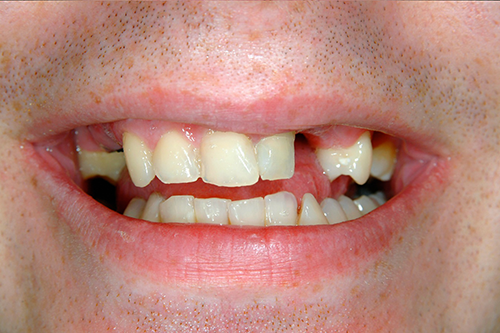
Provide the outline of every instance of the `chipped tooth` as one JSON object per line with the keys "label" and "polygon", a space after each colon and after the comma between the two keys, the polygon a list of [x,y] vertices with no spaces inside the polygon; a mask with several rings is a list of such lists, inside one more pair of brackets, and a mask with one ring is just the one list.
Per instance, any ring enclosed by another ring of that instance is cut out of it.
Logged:
{"label": "chipped tooth", "polygon": [[152,193],[149,198],[145,205],[143,213],[141,215],[141,219],[146,220],[152,222],[160,222],[159,207],[160,203],[164,201],[164,197],[158,193]]}
{"label": "chipped tooth", "polygon": [[295,197],[292,193],[283,191],[274,194],[268,195],[264,198],[265,202],[265,222],[267,226],[282,225],[288,225],[286,226],[296,225],[297,215],[297,202]]}
{"label": "chipped tooth", "polygon": [[97,176],[105,177],[115,183],[117,182],[125,165],[124,153],[120,152],[89,151],[83,150],[78,150],[78,156],[80,169],[83,179],[88,179]]}
{"label": "chipped tooth", "polygon": [[199,199],[195,198],[194,201],[195,213],[196,219],[198,223],[206,223],[223,225],[228,224],[228,206],[231,200],[217,198]]}
{"label": "chipped tooth", "polygon": [[142,198],[136,197],[130,201],[125,210],[123,214],[124,215],[133,218],[139,219],[143,212],[146,202],[147,201]]}
{"label": "chipped tooth", "polygon": [[200,177],[199,159],[193,146],[183,135],[176,131],[172,131],[164,134],[159,140],[153,153],[153,163],[156,175],[163,183],[186,183],[195,181]]}
{"label": "chipped tooth", "polygon": [[126,163],[131,179],[135,186],[140,187],[144,187],[148,185],[155,176],[152,164],[152,152],[140,138],[133,134],[126,131],[123,136],[123,147]]}
{"label": "chipped tooth", "polygon": [[303,197],[301,202],[301,206],[298,219],[298,225],[314,225],[329,224],[319,204],[315,198],[311,193],[306,193]]}
{"label": "chipped tooth", "polygon": [[365,215],[372,211],[378,207],[378,204],[373,200],[367,196],[363,195],[358,198],[354,200],[353,201],[362,215]]}
{"label": "chipped tooth", "polygon": [[230,224],[235,225],[245,225],[260,226],[264,226],[265,214],[264,200],[261,196],[256,198],[245,200],[233,201],[229,204],[229,208],[228,208]]}
{"label": "chipped tooth", "polygon": [[351,199],[343,195],[341,195],[337,200],[346,214],[348,220],[352,220],[358,218],[362,216],[361,213],[358,208]]}
{"label": "chipped tooth", "polygon": [[379,206],[385,204],[387,200],[384,193],[381,191],[379,191],[373,194],[370,194],[369,197],[376,202]]}
{"label": "chipped tooth", "polygon": [[159,204],[160,218],[161,222],[193,223],[196,221],[195,217],[194,200],[194,196],[183,196],[172,196],[163,202]]}
{"label": "chipped tooth", "polygon": [[295,162],[294,151],[295,153],[294,145],[295,135],[292,131],[263,138],[257,143],[256,147],[258,165],[261,179],[266,180],[288,179],[292,177],[294,173]]}
{"label": "chipped tooth", "polygon": [[364,184],[368,180],[370,173],[372,158],[372,150],[370,134],[368,131],[361,135],[355,144],[347,148],[316,149],[318,160],[324,171],[331,181],[332,181],[341,175],[349,175],[354,181],[360,185]]}
{"label": "chipped tooth", "polygon": [[251,185],[257,183],[259,176],[259,172],[253,145],[249,138],[245,135],[232,132],[209,132],[203,137],[201,145],[201,162],[202,168],[201,172],[204,182],[221,186],[231,187]]}
{"label": "chipped tooth", "polygon": [[373,159],[371,169],[371,175],[376,178],[382,181],[386,181],[390,180],[394,171],[396,163],[397,155],[397,151],[395,146],[392,141],[387,141],[373,149]]}
{"label": "chipped tooth", "polygon": [[342,207],[338,201],[332,198],[327,198],[322,201],[321,206],[322,209],[330,225],[331,224],[335,224],[343,222],[348,220],[348,219]]}

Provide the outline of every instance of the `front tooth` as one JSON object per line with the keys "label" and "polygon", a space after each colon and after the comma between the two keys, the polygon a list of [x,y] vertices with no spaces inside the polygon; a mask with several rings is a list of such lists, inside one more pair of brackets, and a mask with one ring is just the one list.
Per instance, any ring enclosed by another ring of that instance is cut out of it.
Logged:
{"label": "front tooth", "polygon": [[164,197],[157,193],[152,193],[149,198],[145,205],[143,213],[141,215],[141,219],[146,220],[152,222],[160,222],[159,207],[160,203],[164,201]]}
{"label": "front tooth", "polygon": [[200,177],[199,164],[199,159],[193,146],[186,137],[175,131],[171,131],[163,135],[157,144],[153,154],[153,163],[156,175],[163,183],[186,183],[195,181]]}
{"label": "front tooth", "polygon": [[221,186],[233,187],[251,185],[257,183],[259,176],[259,172],[253,145],[249,138],[245,135],[232,132],[209,132],[202,138],[201,149],[202,177],[204,182]]}
{"label": "front tooth", "polygon": [[327,198],[322,201],[321,206],[324,213],[330,225],[331,224],[335,224],[343,222],[348,220],[348,219],[342,207],[338,201],[332,198]]}
{"label": "front tooth", "polygon": [[266,218],[265,218],[267,226],[280,225],[296,225],[297,215],[297,202],[295,197],[292,193],[283,191],[273,194],[265,196],[265,212]]}
{"label": "front tooth", "polygon": [[228,206],[231,201],[227,199],[211,198],[206,199],[202,199],[194,198],[195,213],[196,219],[198,223],[206,223],[223,225],[228,224]]}
{"label": "front tooth", "polygon": [[348,220],[352,220],[358,218],[362,216],[361,213],[357,207],[351,199],[343,195],[338,198],[338,201],[344,211],[346,215]]}
{"label": "front tooth", "polygon": [[266,224],[264,223],[265,217],[265,208],[264,199],[261,197],[246,200],[232,201],[229,206],[229,220],[232,225],[242,225],[263,226]]}
{"label": "front tooth", "polygon": [[161,222],[193,223],[195,222],[194,196],[172,196],[163,202],[159,206],[160,214],[160,218]]}
{"label": "front tooth", "polygon": [[369,178],[372,159],[372,150],[370,134],[369,132],[364,132],[359,138],[355,144],[350,147],[346,148],[317,149],[316,153],[320,164],[328,177],[332,181],[341,175],[349,175],[357,183],[361,185],[365,183]]}
{"label": "front tooth", "polygon": [[288,179],[292,177],[294,173],[295,160],[294,155],[295,150],[294,145],[295,134],[292,132],[288,132],[263,138],[256,145],[257,158],[261,179],[266,180]]}
{"label": "front tooth", "polygon": [[374,203],[376,202],[367,196],[363,195],[362,196],[352,201],[354,202],[354,203],[358,208],[362,215],[365,215],[372,211],[378,207],[378,204]]}
{"label": "front tooth", "polygon": [[141,198],[135,197],[130,201],[125,210],[123,214],[124,215],[133,218],[139,219],[142,214],[143,211],[147,201]]}
{"label": "front tooth", "polygon": [[312,225],[329,224],[319,204],[315,198],[311,193],[306,193],[303,197],[301,203],[301,207],[298,220],[298,225]]}
{"label": "front tooth", "polygon": [[115,182],[117,182],[125,165],[125,160],[123,152],[102,152],[104,151],[95,152],[83,150],[79,150],[78,155],[80,169],[83,179],[87,179],[92,177],[99,176],[104,177]]}
{"label": "front tooth", "polygon": [[371,169],[371,175],[376,178],[382,181],[387,181],[391,179],[395,167],[397,151],[395,146],[392,141],[387,141],[373,149],[373,159]]}
{"label": "front tooth", "polygon": [[152,152],[140,138],[131,133],[125,132],[123,136],[123,148],[127,166],[131,179],[135,186],[140,187],[144,187],[148,185],[155,176],[152,164]]}

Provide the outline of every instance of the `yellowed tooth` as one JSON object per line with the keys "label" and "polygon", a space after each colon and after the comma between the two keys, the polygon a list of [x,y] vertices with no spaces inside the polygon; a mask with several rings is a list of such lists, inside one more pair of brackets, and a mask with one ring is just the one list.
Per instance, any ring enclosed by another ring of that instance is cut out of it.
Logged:
{"label": "yellowed tooth", "polygon": [[229,209],[228,210],[229,214],[230,224],[235,225],[240,225],[265,226],[265,210],[264,199],[260,197],[250,199],[246,200],[232,201],[229,205]]}
{"label": "yellowed tooth", "polygon": [[266,180],[288,179],[292,177],[294,173],[295,160],[294,155],[295,150],[294,145],[295,134],[293,132],[289,132],[266,137],[260,140],[255,147],[257,152],[257,158],[261,179]]}
{"label": "yellowed tooth", "polygon": [[164,201],[164,197],[161,194],[157,193],[152,193],[147,201],[143,211],[141,215],[141,219],[146,220],[152,222],[160,222],[159,207],[160,203]]}
{"label": "yellowed tooth", "polygon": [[266,217],[265,221],[267,226],[274,226],[278,225],[285,226],[289,226],[296,225],[297,219],[297,201],[294,195],[289,192],[283,191],[274,194],[268,195],[264,198],[265,202],[265,211]]}
{"label": "yellowed tooth", "polygon": [[124,153],[120,152],[89,151],[83,150],[79,150],[78,155],[80,170],[83,179],[87,179],[98,176],[103,177],[115,183],[117,182],[125,165]]}
{"label": "yellowed tooth", "polygon": [[172,196],[160,204],[159,208],[160,212],[160,216],[161,222],[193,223],[196,221],[195,216],[194,201],[194,197],[186,195],[187,196]]}
{"label": "yellowed tooth", "polygon": [[324,213],[330,225],[331,224],[335,224],[343,222],[348,220],[348,219],[342,207],[338,201],[332,198],[327,198],[322,201],[321,206]]}
{"label": "yellowed tooth", "polygon": [[371,175],[376,178],[382,181],[387,181],[391,179],[396,164],[396,160],[397,152],[395,144],[389,140],[380,145],[373,149],[373,160],[371,168]]}
{"label": "yellowed tooth", "polygon": [[131,179],[135,186],[140,187],[145,187],[154,179],[155,175],[152,163],[152,151],[146,146],[145,142],[133,133],[125,132],[123,135],[123,147],[126,163]]}
{"label": "yellowed tooth", "polygon": [[298,220],[298,225],[316,225],[329,224],[319,204],[315,198],[311,193],[306,193],[303,197],[301,203],[301,207]]}

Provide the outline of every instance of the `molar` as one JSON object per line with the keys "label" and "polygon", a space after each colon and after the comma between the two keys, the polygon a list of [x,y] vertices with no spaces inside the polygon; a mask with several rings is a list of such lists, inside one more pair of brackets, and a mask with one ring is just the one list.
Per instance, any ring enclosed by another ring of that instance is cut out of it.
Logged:
{"label": "molar", "polygon": [[125,132],[123,135],[123,147],[126,163],[131,179],[135,186],[140,187],[145,187],[153,180],[155,176],[152,163],[152,151],[146,146],[145,142],[133,133]]}
{"label": "molar", "polygon": [[257,158],[261,179],[266,180],[288,179],[292,177],[294,173],[295,161],[294,153],[295,153],[294,145],[295,135],[292,131],[263,138],[256,145]]}
{"label": "molar", "polygon": [[88,179],[97,176],[105,177],[113,182],[117,182],[123,169],[125,166],[125,161],[124,154],[120,152],[88,151],[79,149],[78,152],[79,167],[83,179]]}

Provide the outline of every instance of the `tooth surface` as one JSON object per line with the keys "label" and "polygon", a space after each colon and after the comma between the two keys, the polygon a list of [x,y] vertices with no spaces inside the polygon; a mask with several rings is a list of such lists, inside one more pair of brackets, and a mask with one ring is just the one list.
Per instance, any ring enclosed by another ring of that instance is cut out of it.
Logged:
{"label": "tooth surface", "polygon": [[372,211],[378,207],[378,204],[373,200],[367,196],[363,195],[362,196],[352,201],[354,202],[354,203],[358,208],[362,215],[365,215]]}
{"label": "tooth surface", "polygon": [[284,191],[269,195],[265,196],[265,214],[266,216],[265,221],[267,226],[280,225],[296,225],[297,215],[297,202],[295,197],[292,193]]}
{"label": "tooth surface", "polygon": [[258,180],[259,176],[259,172],[253,145],[249,138],[245,135],[232,132],[209,132],[203,137],[201,145],[201,160],[202,168],[201,172],[204,182],[221,186],[232,187],[250,185],[255,184]]}
{"label": "tooth surface", "polygon": [[371,175],[376,178],[382,181],[387,181],[391,179],[396,163],[397,153],[395,145],[392,141],[387,141],[373,149],[373,157],[371,169]]}
{"label": "tooth surface", "polygon": [[294,153],[295,152],[294,145],[295,134],[292,131],[287,133],[279,134],[263,138],[257,143],[256,147],[258,166],[261,178],[261,179],[266,180],[288,179],[292,177],[294,173],[295,160]]}
{"label": "tooth surface", "polygon": [[341,175],[349,175],[357,183],[361,185],[365,183],[368,180],[370,173],[372,158],[372,148],[370,134],[369,132],[364,132],[359,138],[355,144],[347,148],[316,149],[318,160],[324,171],[331,181],[332,181]]}
{"label": "tooth surface", "polygon": [[194,197],[186,195],[187,196],[172,196],[163,202],[159,204],[160,218],[161,222],[167,222],[190,223],[195,223]]}
{"label": "tooth surface", "polygon": [[140,218],[151,222],[160,222],[159,209],[159,207],[160,203],[164,201],[164,197],[157,193],[152,193],[148,199],[144,208],[144,210]]}
{"label": "tooth surface", "polygon": [[139,219],[142,214],[143,211],[147,201],[142,198],[135,197],[130,201],[125,210],[123,214],[124,215],[133,218]]}
{"label": "tooth surface", "polygon": [[348,219],[342,207],[338,201],[332,198],[327,198],[322,201],[321,206],[322,209],[330,225],[331,224],[335,224],[343,222],[348,220]]}
{"label": "tooth surface", "polygon": [[182,134],[176,131],[171,131],[163,135],[158,142],[153,153],[153,163],[156,176],[164,183],[186,183],[195,181],[200,177],[199,163],[199,159],[193,146]]}
{"label": "tooth surface", "polygon": [[264,200],[261,196],[256,198],[246,200],[232,201],[229,205],[228,211],[230,224],[235,225],[245,225],[260,226],[264,226],[265,214]]}
{"label": "tooth surface", "polygon": [[357,207],[351,199],[343,195],[339,197],[338,201],[344,211],[346,215],[348,220],[352,220],[358,218],[362,216],[361,213]]}
{"label": "tooth surface", "polygon": [[86,179],[97,176],[101,176],[106,178],[115,182],[119,179],[121,173],[125,165],[125,160],[123,152],[108,152],[98,151],[100,152],[93,151],[79,150],[78,155],[80,169],[83,179]]}
{"label": "tooth surface", "polygon": [[133,134],[126,131],[123,136],[123,147],[126,163],[131,179],[135,186],[140,187],[144,187],[148,185],[155,176],[152,163],[152,152],[140,138]]}
{"label": "tooth surface", "polygon": [[299,214],[298,221],[297,225],[314,225],[329,224],[319,204],[315,198],[311,193],[306,193],[303,197],[301,203],[301,208]]}
{"label": "tooth surface", "polygon": [[225,199],[215,198],[201,199],[195,198],[194,202],[196,221],[199,223],[203,223],[218,224],[223,225],[228,224],[228,206],[231,200]]}
{"label": "tooth surface", "polygon": [[381,191],[379,191],[373,194],[370,194],[369,197],[376,202],[379,206],[385,204],[387,200],[384,193]]}

